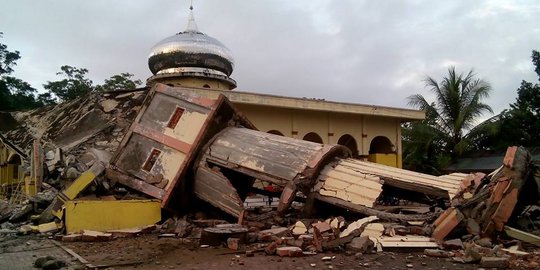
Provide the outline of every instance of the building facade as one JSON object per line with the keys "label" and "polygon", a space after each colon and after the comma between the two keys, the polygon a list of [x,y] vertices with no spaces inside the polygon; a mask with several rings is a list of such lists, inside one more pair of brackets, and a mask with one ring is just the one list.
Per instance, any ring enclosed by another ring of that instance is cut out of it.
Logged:
{"label": "building facade", "polygon": [[316,99],[296,98],[239,91],[232,91],[236,86],[236,82],[230,77],[234,68],[234,60],[230,51],[219,41],[199,31],[191,10],[186,30],[158,42],[151,50],[148,61],[150,69],[154,75],[147,79],[148,86],[159,83],[190,88],[201,96],[214,98],[221,93],[227,96],[255,125],[259,130],[271,133],[320,143],[345,145],[350,149],[354,157],[396,167],[402,167],[401,123],[424,119],[424,112],[416,110],[327,101]]}

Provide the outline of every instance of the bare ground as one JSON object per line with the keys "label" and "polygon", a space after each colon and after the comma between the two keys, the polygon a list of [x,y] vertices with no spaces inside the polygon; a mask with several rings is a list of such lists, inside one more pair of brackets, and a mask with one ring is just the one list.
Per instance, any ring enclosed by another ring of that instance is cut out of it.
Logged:
{"label": "bare ground", "polygon": [[[421,251],[397,252],[385,252],[367,255],[355,255],[344,252],[330,253],[323,253],[311,256],[295,258],[281,258],[277,256],[269,256],[262,253],[257,253],[252,257],[246,257],[243,251],[235,252],[223,247],[215,247],[201,248],[189,240],[173,238],[159,238],[155,235],[145,235],[139,237],[118,239],[108,242],[84,243],[86,242],[62,243],[67,247],[73,250],[93,264],[102,268],[127,269],[221,269],[353,269],[477,269],[479,265],[454,263],[451,259],[445,259],[426,257]],[[325,256],[336,257],[326,263],[320,259]]]}

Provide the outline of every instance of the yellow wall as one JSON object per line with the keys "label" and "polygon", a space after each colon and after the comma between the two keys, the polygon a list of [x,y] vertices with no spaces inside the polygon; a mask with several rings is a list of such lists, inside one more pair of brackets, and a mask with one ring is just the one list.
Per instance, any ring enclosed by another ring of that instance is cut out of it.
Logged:
{"label": "yellow wall", "polygon": [[141,228],[145,226],[152,225],[161,220],[161,205],[160,201],[154,200],[129,200],[107,201],[90,200],[86,201],[81,200],[79,201],[67,201],[65,211],[66,214],[65,219],[67,233],[76,233],[85,230],[105,231],[112,230],[137,228]]}
{"label": "yellow wall", "polygon": [[[5,185],[14,185],[24,180],[23,173],[20,168],[17,164],[10,164],[7,162],[11,160],[18,154],[14,151],[0,142],[0,184]],[[25,161],[21,158],[20,158],[21,162]]]}
{"label": "yellow wall", "polygon": [[[330,144],[337,144],[340,137],[347,134],[352,136],[356,141],[359,155],[368,157],[369,153],[370,144],[373,139],[378,136],[383,136],[389,139],[394,146],[396,153],[392,155],[378,156],[378,163],[399,167],[401,167],[401,147],[400,120],[395,118],[376,116],[368,116],[353,114],[326,112],[307,110],[282,108],[249,104],[240,104],[235,104],[242,113],[248,117],[255,125],[260,130],[266,132],[273,130],[277,130],[286,136],[301,139],[309,132],[315,132],[323,139],[323,143]],[[370,159],[375,161],[374,156]]]}
{"label": "yellow wall", "polygon": [[209,89],[194,88],[190,90],[204,97],[215,98],[220,94],[226,95],[240,111],[260,130],[266,132],[273,130],[277,130],[286,136],[301,139],[309,132],[316,132],[322,139],[325,144],[337,144],[340,137],[347,134],[352,136],[356,141],[359,156],[363,159],[368,159],[371,141],[378,136],[383,136],[389,140],[397,160],[398,167],[402,166],[401,121],[420,120],[426,118],[423,111],[347,103],[329,102],[321,100],[303,99],[244,92],[240,91],[225,91]]}

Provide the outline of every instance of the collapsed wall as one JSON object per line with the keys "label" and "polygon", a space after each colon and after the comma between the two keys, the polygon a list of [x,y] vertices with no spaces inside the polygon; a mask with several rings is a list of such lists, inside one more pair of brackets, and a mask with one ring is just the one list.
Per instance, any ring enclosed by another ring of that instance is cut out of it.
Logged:
{"label": "collapsed wall", "polygon": [[[382,185],[404,193],[423,194],[416,197],[420,200],[448,200],[458,191],[462,176],[452,177],[437,177],[372,163],[351,159],[349,150],[343,146],[321,144],[259,132],[223,95],[214,100],[200,97],[188,89],[169,87],[158,83],[152,89],[114,156],[107,172],[107,177],[162,201],[162,207],[173,210],[179,210],[178,200],[186,202],[193,195],[219,208],[237,218],[241,218],[244,210],[244,202],[248,193],[258,191],[252,187],[255,180],[262,180],[281,188],[277,215],[283,215],[300,193],[308,208],[313,200],[324,201],[363,214],[373,214],[395,219],[400,217],[386,214],[370,209],[382,192]],[[433,215],[408,217],[417,220],[430,219]],[[371,189],[368,200],[356,199],[364,194]]]}

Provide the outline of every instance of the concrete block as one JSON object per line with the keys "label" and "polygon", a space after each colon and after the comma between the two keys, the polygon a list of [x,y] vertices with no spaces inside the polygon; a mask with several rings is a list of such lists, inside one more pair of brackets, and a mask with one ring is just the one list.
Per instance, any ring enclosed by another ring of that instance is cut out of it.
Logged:
{"label": "concrete block", "polygon": [[229,249],[233,250],[237,250],[239,249],[239,245],[240,239],[238,238],[228,238],[227,241],[227,245]]}
{"label": "concrete block", "polygon": [[281,247],[277,248],[276,253],[281,257],[299,257],[303,256],[303,252],[301,248],[297,247],[293,247],[287,246],[289,247]]}
{"label": "concrete block", "polygon": [[294,226],[292,230],[292,234],[295,235],[301,235],[306,233],[307,231],[307,229],[304,223],[300,221],[297,221]]}
{"label": "concrete block", "polygon": [[87,242],[107,241],[113,240],[111,239],[113,238],[111,233],[104,233],[96,231],[86,230],[84,230],[82,236],[81,235],[81,240]]}
{"label": "concrete block", "polygon": [[486,268],[507,268],[509,264],[509,259],[505,257],[482,257],[482,259],[480,261],[480,266]]}
{"label": "concrete block", "polygon": [[74,242],[81,241],[82,239],[82,234],[72,234],[68,235],[64,235],[61,240],[64,242]]}
{"label": "concrete block", "polygon": [[325,222],[319,222],[312,224],[312,227],[318,228],[319,232],[323,233],[329,231],[333,230],[332,229],[330,225],[331,224],[329,224]]}
{"label": "concrete block", "polygon": [[356,221],[350,224],[349,225],[343,232],[341,232],[339,237],[345,237],[352,233],[352,232],[362,228],[363,225],[370,222],[374,221],[378,219],[376,216],[368,216],[370,217],[363,218]]}
{"label": "concrete block", "polygon": [[461,240],[462,239],[451,239],[453,240],[444,241],[442,244],[445,249],[453,250],[457,250],[462,249],[464,248],[463,243]]}
{"label": "concrete block", "polygon": [[450,251],[446,251],[437,249],[425,249],[424,252],[425,255],[430,257],[447,258],[454,257],[455,254],[454,253]]}
{"label": "concrete block", "polygon": [[259,232],[258,237],[259,241],[268,241],[272,239],[272,236],[275,236],[280,237],[288,235],[290,232],[291,231],[287,228],[285,227],[275,227],[277,228],[273,228],[265,230]]}
{"label": "concrete block", "polygon": [[442,241],[457,225],[461,223],[464,218],[463,214],[458,210],[454,208],[450,208],[445,211],[434,223],[436,227],[435,228],[432,235],[433,238],[439,241]]}
{"label": "concrete block", "polygon": [[352,240],[349,244],[346,245],[347,249],[356,252],[367,253],[371,253],[375,246],[374,242],[370,240],[368,236],[360,236],[362,237],[357,237]]}
{"label": "concrete block", "polygon": [[61,224],[58,224],[54,222],[51,222],[47,223],[41,224],[37,226],[39,232],[42,233],[54,232],[57,231],[62,228]]}

